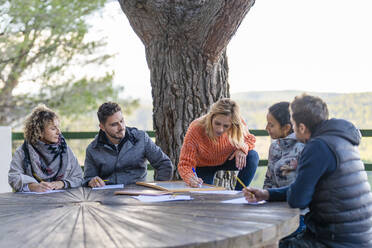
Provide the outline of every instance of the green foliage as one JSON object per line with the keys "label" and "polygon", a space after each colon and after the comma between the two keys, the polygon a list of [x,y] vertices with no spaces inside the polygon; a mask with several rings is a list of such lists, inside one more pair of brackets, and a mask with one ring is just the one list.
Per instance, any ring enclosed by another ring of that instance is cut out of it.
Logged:
{"label": "green foliage", "polygon": [[[327,103],[330,113],[330,117],[341,118],[349,120],[361,129],[372,129],[372,92],[366,93],[341,94],[331,93],[310,93],[309,94],[319,96]],[[296,91],[275,91],[271,92],[250,92],[233,94],[232,98],[236,100],[240,105],[242,114],[250,129],[265,129],[266,123],[266,116],[268,108],[273,104],[282,101],[287,101],[291,102],[295,96],[302,94],[302,92]],[[370,151],[372,150],[372,137],[363,137],[359,150],[363,161],[370,164],[372,161],[372,155]],[[268,155],[268,151],[271,140],[266,137],[257,137],[256,150],[259,153],[260,159],[266,159]],[[266,171],[266,167],[259,167],[251,184],[251,186],[262,188]],[[372,186],[372,172],[368,172],[369,181]]]}
{"label": "green foliage", "polygon": [[[99,122],[97,116],[98,105],[95,109],[89,105],[89,109],[93,110],[83,115],[71,115],[67,116],[62,113],[64,112],[59,112],[61,120],[61,128],[63,132],[68,131],[72,131],[76,132],[83,131],[99,131]],[[122,108],[126,124],[129,126],[131,126],[129,122],[128,123],[128,118],[139,105],[139,101],[130,99],[125,100],[121,99],[116,100],[114,99],[106,99],[109,100],[113,100],[117,102]],[[82,144],[85,144],[85,140],[78,140],[77,143],[82,142]],[[85,152],[86,146],[83,146]],[[99,105],[105,101],[103,101],[98,104]],[[80,145],[76,147],[83,147]]]}
{"label": "green foliage", "polygon": [[[356,125],[359,129],[372,129],[372,92],[366,93],[336,94],[338,93],[315,93],[309,92],[308,94],[320,97],[327,103],[330,113],[330,117],[347,119]],[[268,108],[273,104],[282,101],[287,101],[291,102],[295,96],[302,94],[302,92],[296,91],[278,91],[274,92],[251,92],[232,94],[232,98],[238,102],[241,108],[242,115],[246,120],[249,128],[256,129],[264,129],[266,124],[266,116]]]}
{"label": "green foliage", "polygon": [[[350,121],[360,129],[372,129],[372,92],[366,93],[339,94],[333,93],[310,93],[307,94],[319,96],[327,103],[331,118],[342,118]],[[295,96],[302,94],[302,92],[294,91],[277,91],[275,92],[250,92],[234,94],[232,96],[240,105],[242,114],[250,129],[265,129],[266,123],[266,116],[268,108],[273,104],[282,101],[287,101],[291,102]],[[372,137],[364,137],[359,148],[361,154],[362,160],[370,164],[372,160],[372,155],[370,151],[372,150]],[[267,151],[270,144],[270,140],[264,140],[260,136],[257,140],[256,147],[259,154],[262,159],[267,158]]]}
{"label": "green foliage", "polygon": [[[89,40],[85,37],[89,29],[87,22],[88,17],[103,7],[106,0],[0,0],[0,109],[0,124],[15,125],[35,106],[39,103],[44,103],[48,106],[67,116],[72,116],[95,110],[102,101],[109,100],[118,100],[118,94],[122,89],[113,87],[112,83],[113,73],[105,71],[105,62],[113,56],[100,51],[106,44],[103,37],[98,40]],[[87,73],[94,70],[94,73]]]}

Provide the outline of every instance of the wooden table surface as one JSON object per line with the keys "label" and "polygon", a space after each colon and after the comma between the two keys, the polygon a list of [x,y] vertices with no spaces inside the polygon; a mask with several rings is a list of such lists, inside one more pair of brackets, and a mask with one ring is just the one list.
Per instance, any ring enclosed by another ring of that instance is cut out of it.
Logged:
{"label": "wooden table surface", "polygon": [[[65,192],[39,195],[34,195],[18,193],[0,193],[0,247],[69,247],[73,248],[78,247],[96,248],[107,247],[235,247],[261,247],[276,244],[278,240],[296,230],[298,225],[299,211],[288,207],[285,202],[268,203],[261,205],[229,204],[219,203],[223,200],[241,197],[241,192],[237,195],[218,195],[186,193],[192,196],[194,200],[156,203],[143,203],[129,196],[119,195],[114,195],[114,189],[100,190],[92,190],[88,188],[76,188]],[[130,188],[143,190],[142,186],[131,185],[125,188]]]}

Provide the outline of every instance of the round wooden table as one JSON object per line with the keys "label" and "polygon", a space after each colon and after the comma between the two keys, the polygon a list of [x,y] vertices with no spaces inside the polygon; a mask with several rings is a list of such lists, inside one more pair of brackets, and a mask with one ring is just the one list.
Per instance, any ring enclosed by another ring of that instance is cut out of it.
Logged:
{"label": "round wooden table", "polygon": [[[189,247],[259,247],[276,246],[278,241],[295,230],[298,225],[299,211],[288,207],[284,202],[267,203],[262,205],[224,204],[219,201],[241,197],[241,192],[237,195],[218,195],[187,193],[192,196],[194,200],[156,203],[143,203],[129,196],[119,195],[114,195],[114,189],[100,190],[92,190],[88,188],[77,188],[58,193],[36,195],[17,193],[8,193],[0,194],[0,247],[69,247],[73,248],[83,247]],[[130,185],[125,188],[144,189],[142,186]]]}

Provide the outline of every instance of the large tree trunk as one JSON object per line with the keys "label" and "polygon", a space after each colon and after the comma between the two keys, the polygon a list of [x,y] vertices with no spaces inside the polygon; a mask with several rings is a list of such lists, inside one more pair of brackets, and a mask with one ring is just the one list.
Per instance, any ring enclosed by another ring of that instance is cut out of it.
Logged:
{"label": "large tree trunk", "polygon": [[[210,105],[219,99],[225,97],[229,97],[228,69],[226,46],[255,0],[126,0],[119,0],[122,9],[128,18],[131,25],[136,33],[145,45],[147,61],[150,70],[153,101],[153,115],[154,129],[156,133],[156,142],[176,165],[178,162],[180,149],[182,145],[183,138],[191,121],[206,113]],[[227,187],[230,183],[217,182]]]}

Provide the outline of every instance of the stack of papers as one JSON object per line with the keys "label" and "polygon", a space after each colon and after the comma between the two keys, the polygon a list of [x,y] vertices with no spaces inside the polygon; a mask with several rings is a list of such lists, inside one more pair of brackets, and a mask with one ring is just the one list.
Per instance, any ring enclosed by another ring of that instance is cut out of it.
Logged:
{"label": "stack of papers", "polygon": [[142,202],[160,202],[173,201],[188,200],[192,200],[192,198],[190,196],[186,195],[168,195],[152,196],[144,195],[140,195],[138,196],[134,196],[132,197]]}
{"label": "stack of papers", "polygon": [[254,202],[248,202],[244,197],[240,197],[242,198],[238,198],[229,200],[222,201],[222,203],[239,204],[245,204],[254,205],[258,205],[266,203],[266,201],[262,200],[264,201]]}
{"label": "stack of papers", "polygon": [[65,192],[65,190],[47,190],[49,191],[41,192],[30,192],[32,191],[26,192],[18,192],[16,193],[31,194],[45,194],[54,193],[61,192]]}
{"label": "stack of papers", "polygon": [[243,191],[227,190],[213,190],[215,191],[210,190],[208,191],[190,191],[190,193],[205,194],[219,194],[234,195],[242,192]]}
{"label": "stack of papers", "polygon": [[112,185],[106,185],[102,187],[95,187],[91,189],[93,190],[98,190],[109,189],[124,188],[124,184],[116,184]]}
{"label": "stack of papers", "polygon": [[132,190],[128,189],[130,190],[123,190],[115,191],[114,194],[117,195],[149,195],[153,196],[166,195],[173,194],[173,193],[168,191],[164,191],[146,190],[142,191],[136,190]]}

